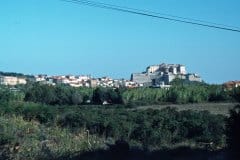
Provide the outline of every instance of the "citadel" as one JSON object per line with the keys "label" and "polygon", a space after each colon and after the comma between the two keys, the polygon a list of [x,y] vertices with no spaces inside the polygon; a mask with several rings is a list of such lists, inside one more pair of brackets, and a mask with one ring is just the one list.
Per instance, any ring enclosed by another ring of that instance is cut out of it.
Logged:
{"label": "citadel", "polygon": [[145,72],[139,73],[133,73],[131,76],[131,81],[135,82],[141,86],[145,86],[164,87],[168,87],[173,80],[177,78],[188,81],[195,82],[202,82],[202,80],[200,76],[194,73],[187,73],[187,71],[185,65],[177,64],[169,64],[161,63],[163,64],[156,65],[152,65],[147,67]]}

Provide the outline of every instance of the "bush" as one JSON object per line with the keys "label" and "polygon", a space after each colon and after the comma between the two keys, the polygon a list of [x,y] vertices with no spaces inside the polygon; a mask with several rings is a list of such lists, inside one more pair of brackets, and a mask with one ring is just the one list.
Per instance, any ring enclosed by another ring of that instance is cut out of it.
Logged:
{"label": "bush", "polygon": [[55,116],[54,110],[49,106],[42,105],[31,103],[27,103],[22,106],[22,110],[20,114],[21,115],[25,118],[23,119],[29,120],[27,121],[35,120],[40,121],[38,122],[43,123],[52,122]]}
{"label": "bush", "polygon": [[0,134],[0,146],[3,145],[11,143],[14,138],[15,137],[10,136],[12,135],[5,134],[4,131],[0,131],[4,133],[1,133]]}
{"label": "bush", "polygon": [[122,139],[128,141],[133,141],[141,144],[146,147],[152,146],[157,147],[167,146],[188,141],[195,143],[213,143],[217,146],[224,146],[224,134],[225,130],[224,121],[225,120],[223,116],[213,115],[208,112],[183,111],[179,112],[172,108],[166,108],[160,111],[151,109],[145,110],[140,110],[112,109],[82,108],[76,112],[68,112],[59,120],[59,124],[63,127],[68,127],[75,130],[81,128],[86,128],[93,134],[97,134],[106,138]]}
{"label": "bush", "polygon": [[85,132],[79,132],[76,134],[70,133],[67,129],[63,129],[58,127],[47,127],[38,123],[34,121],[29,122],[18,116],[0,116],[1,131],[0,140],[0,144],[5,146],[0,146],[1,150],[8,150],[7,155],[0,155],[0,159],[8,157],[13,157],[10,159],[57,159],[60,157],[66,157],[62,159],[68,159],[68,157],[72,156],[76,153],[80,153],[86,151],[99,148],[103,143],[101,139],[91,135],[88,136]]}

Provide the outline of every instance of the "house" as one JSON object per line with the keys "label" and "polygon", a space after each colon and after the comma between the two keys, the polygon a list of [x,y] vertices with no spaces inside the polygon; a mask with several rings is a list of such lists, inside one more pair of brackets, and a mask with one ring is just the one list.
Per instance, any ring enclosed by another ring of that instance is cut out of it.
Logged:
{"label": "house", "polygon": [[224,89],[229,90],[231,90],[235,88],[240,87],[240,81],[229,81],[223,84]]}
{"label": "house", "polygon": [[26,84],[27,82],[25,78],[21,78],[10,76],[0,76],[0,84],[3,85],[8,85],[12,86],[20,84]]}

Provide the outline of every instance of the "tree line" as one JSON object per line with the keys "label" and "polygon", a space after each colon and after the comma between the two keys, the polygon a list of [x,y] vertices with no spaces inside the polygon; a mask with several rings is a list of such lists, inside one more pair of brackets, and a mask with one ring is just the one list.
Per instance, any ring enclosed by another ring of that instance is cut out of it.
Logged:
{"label": "tree line", "polygon": [[35,83],[20,87],[21,92],[24,96],[23,101],[40,103],[52,105],[66,105],[99,104],[103,104],[105,101],[108,104],[122,104],[131,106],[170,103],[180,104],[193,103],[216,102],[227,102],[240,101],[240,87],[236,88],[232,90],[226,90],[220,85],[211,85],[203,83],[185,84],[175,82],[170,89],[152,88],[133,88],[135,89],[119,88],[116,89],[112,88],[87,88],[83,87],[79,88],[74,88],[69,86],[63,85],[51,86],[43,84]]}

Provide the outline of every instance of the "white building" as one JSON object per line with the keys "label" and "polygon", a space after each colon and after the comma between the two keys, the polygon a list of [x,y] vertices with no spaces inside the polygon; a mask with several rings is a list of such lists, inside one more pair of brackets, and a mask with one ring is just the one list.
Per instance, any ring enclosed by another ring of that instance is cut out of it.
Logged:
{"label": "white building", "polygon": [[3,85],[8,85],[12,86],[20,84],[26,84],[27,82],[25,78],[21,78],[10,76],[0,76],[0,84]]}
{"label": "white building", "polygon": [[133,73],[131,76],[131,81],[133,81],[140,85],[147,86],[159,86],[163,81],[165,85],[169,85],[174,79],[178,78],[184,80],[195,81],[200,82],[202,81],[200,76],[196,74],[188,74],[186,68],[186,66],[181,64],[169,64],[161,63],[163,64],[156,65],[152,65],[146,68],[146,71],[141,73]]}

